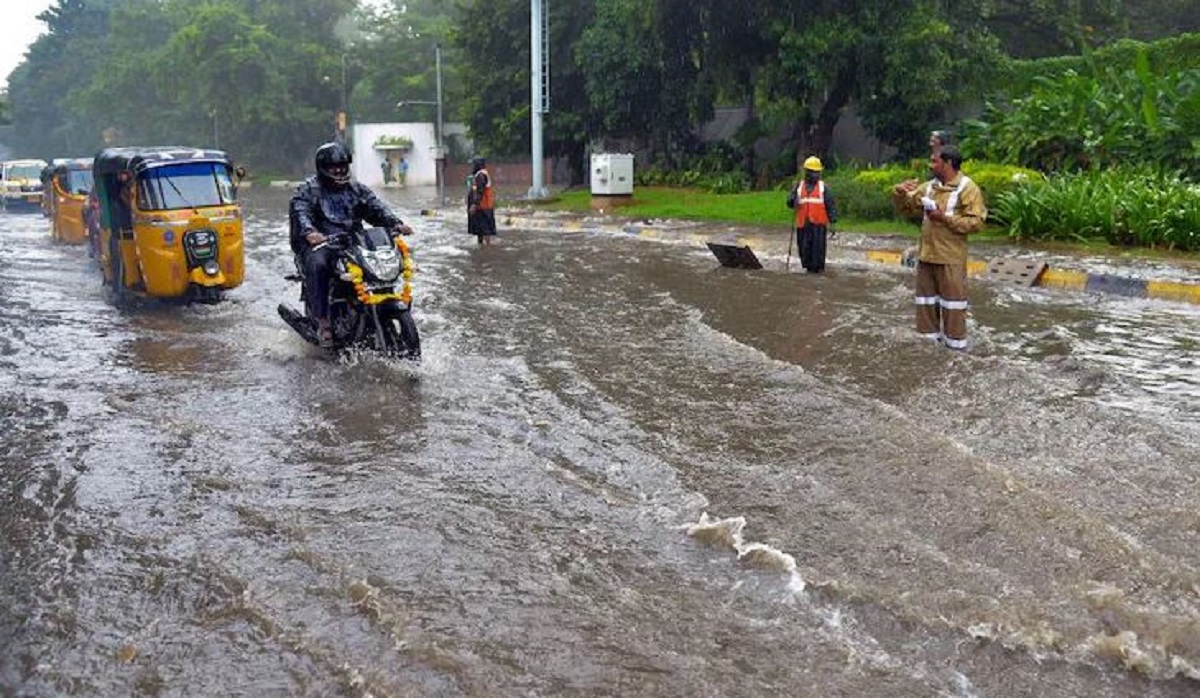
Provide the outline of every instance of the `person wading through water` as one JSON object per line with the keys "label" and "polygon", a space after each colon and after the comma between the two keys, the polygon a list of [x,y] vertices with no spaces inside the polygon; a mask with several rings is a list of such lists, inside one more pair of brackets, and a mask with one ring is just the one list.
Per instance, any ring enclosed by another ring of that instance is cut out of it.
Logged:
{"label": "person wading through water", "polygon": [[803,178],[792,191],[787,201],[787,207],[795,209],[795,232],[802,265],[809,273],[822,273],[825,267],[827,234],[830,226],[837,221],[836,205],[831,192],[821,178],[823,166],[819,158],[811,156],[803,162]]}
{"label": "person wading through water", "polygon": [[954,146],[944,146],[938,155],[930,158],[930,165],[934,178],[925,183],[910,179],[893,187],[893,198],[899,210],[905,214],[919,213],[922,217],[916,280],[916,327],[921,336],[944,343],[949,348],[963,350],[967,348],[967,263],[968,259],[967,236],[982,229],[987,213],[981,189],[961,171],[962,157]]}
{"label": "person wading through water", "polygon": [[475,157],[472,162],[472,174],[467,197],[468,217],[468,233],[477,236],[478,245],[491,245],[497,233],[495,219],[495,196],[490,175],[486,168],[486,160],[482,157]]}

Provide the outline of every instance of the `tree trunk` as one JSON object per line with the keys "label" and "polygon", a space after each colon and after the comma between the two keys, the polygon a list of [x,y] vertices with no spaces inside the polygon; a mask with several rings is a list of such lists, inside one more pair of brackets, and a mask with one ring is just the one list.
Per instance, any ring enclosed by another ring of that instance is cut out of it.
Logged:
{"label": "tree trunk", "polygon": [[820,109],[815,123],[799,128],[797,159],[797,171],[801,169],[803,160],[812,154],[823,159],[827,158],[832,141],[832,135],[843,110],[849,102],[853,93],[855,69],[852,63],[839,71],[835,82]]}

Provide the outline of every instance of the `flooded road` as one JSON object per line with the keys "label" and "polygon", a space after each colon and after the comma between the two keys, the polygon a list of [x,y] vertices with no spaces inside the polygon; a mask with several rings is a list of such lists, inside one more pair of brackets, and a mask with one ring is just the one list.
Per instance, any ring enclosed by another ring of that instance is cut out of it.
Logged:
{"label": "flooded road", "polygon": [[499,245],[477,250],[461,218],[419,219],[420,196],[392,200],[415,229],[415,309],[425,360],[418,368],[366,358],[332,362],[290,332],[274,307],[295,300],[282,190],[247,191],[247,282],[219,306],[116,308],[83,249],[53,245],[41,216],[0,216],[0,694],[48,696],[206,695],[373,696],[587,695],[1190,696],[1200,687],[1200,308],[1140,300],[975,285],[971,353],[955,354],[917,340],[912,330],[910,277],[887,270],[833,266],[826,277],[719,270],[706,250],[593,231],[505,231]]}

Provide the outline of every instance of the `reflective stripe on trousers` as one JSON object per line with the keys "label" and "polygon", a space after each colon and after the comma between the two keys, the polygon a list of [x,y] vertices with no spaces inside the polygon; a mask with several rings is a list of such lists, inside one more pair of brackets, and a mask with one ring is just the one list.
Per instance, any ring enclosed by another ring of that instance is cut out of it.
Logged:
{"label": "reflective stripe on trousers", "polygon": [[943,342],[950,348],[966,349],[967,331],[967,314],[968,306],[965,264],[937,264],[918,262],[916,280],[916,330],[923,336],[941,336]]}

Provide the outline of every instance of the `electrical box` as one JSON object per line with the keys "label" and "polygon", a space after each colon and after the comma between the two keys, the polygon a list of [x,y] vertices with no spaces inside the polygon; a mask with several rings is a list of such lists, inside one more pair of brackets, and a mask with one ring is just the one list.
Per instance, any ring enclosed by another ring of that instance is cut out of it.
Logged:
{"label": "electrical box", "polygon": [[633,191],[633,154],[597,153],[590,156],[591,179],[591,195],[631,195]]}

